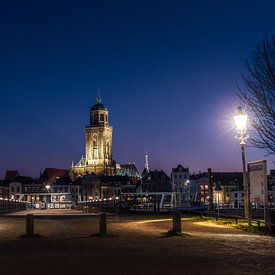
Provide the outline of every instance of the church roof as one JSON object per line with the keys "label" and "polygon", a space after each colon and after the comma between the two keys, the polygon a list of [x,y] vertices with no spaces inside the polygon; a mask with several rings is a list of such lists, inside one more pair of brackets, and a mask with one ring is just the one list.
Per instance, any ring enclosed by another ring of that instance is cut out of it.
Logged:
{"label": "church roof", "polygon": [[91,109],[91,111],[106,110],[106,107],[101,103],[96,103]]}
{"label": "church roof", "polygon": [[41,182],[37,179],[31,178],[33,177],[23,176],[19,176],[17,177],[12,181],[10,182],[19,182],[25,185],[30,184],[34,184],[39,183]]}
{"label": "church roof", "polygon": [[99,93],[101,93],[99,89],[98,90],[97,96],[96,103],[93,107],[92,105],[91,111],[105,110],[107,109],[102,103],[101,94]]}
{"label": "church roof", "polygon": [[135,164],[120,164],[121,169],[127,170],[131,170],[136,172],[139,173],[139,171]]}
{"label": "church roof", "polygon": [[141,178],[145,178],[149,173],[149,172],[146,167],[145,167],[143,171],[141,176],[143,177]]}
{"label": "church roof", "polygon": [[85,159],[83,155],[82,157],[78,163],[77,162],[76,167],[81,167],[85,166],[86,161],[86,157]]}

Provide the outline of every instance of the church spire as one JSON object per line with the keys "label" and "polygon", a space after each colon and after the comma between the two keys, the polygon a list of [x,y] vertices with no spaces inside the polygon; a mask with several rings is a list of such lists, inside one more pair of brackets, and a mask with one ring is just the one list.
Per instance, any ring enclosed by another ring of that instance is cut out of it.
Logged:
{"label": "church spire", "polygon": [[148,154],[146,151],[145,158],[145,168],[149,174],[150,169],[149,171],[149,159]]}
{"label": "church spire", "polygon": [[96,100],[99,105],[102,101],[101,96],[101,90],[99,89],[97,89],[97,96]]}

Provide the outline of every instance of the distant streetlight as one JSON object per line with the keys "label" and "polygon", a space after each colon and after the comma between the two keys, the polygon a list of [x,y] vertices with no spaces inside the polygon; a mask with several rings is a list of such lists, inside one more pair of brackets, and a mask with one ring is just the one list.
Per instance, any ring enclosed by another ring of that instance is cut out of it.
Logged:
{"label": "distant streetlight", "polygon": [[216,195],[217,211],[218,212],[217,215],[218,213],[217,220],[221,219],[220,218],[220,196],[222,191],[221,182],[219,181],[216,183],[214,183],[215,187],[214,188]]}
{"label": "distant streetlight", "polygon": [[247,134],[247,127],[248,117],[246,113],[244,111],[242,107],[238,107],[238,110],[234,118],[238,134],[237,133],[236,139],[240,141],[241,148],[242,154],[243,177],[244,193],[244,200],[245,218],[249,223],[250,224],[251,215],[250,200],[250,190],[248,181],[247,176],[246,165],[245,152],[245,148],[246,142],[249,136]]}
{"label": "distant streetlight", "polygon": [[[51,188],[51,186],[49,185],[46,185],[46,187],[45,185],[48,195]],[[48,198],[47,201],[48,203]],[[51,199],[50,202],[51,204]]]}

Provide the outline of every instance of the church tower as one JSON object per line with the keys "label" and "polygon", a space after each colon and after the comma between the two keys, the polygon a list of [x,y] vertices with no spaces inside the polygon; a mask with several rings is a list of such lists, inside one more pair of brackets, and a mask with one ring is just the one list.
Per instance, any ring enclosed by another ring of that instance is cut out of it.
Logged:
{"label": "church tower", "polygon": [[74,176],[82,176],[86,174],[90,174],[94,173],[97,174],[112,175],[114,172],[114,163],[112,157],[112,140],[113,128],[109,124],[109,113],[107,108],[103,105],[99,92],[98,94],[96,103],[90,110],[90,121],[89,126],[86,127],[86,155],[79,162],[76,166],[72,165],[71,172]]}
{"label": "church tower", "polygon": [[90,125],[86,129],[86,161],[88,166],[93,166],[97,169],[103,171],[107,167],[111,165],[112,161],[112,139],[113,127],[109,126],[108,117],[108,110],[101,102],[100,94],[97,98],[97,103],[91,108],[90,113]]}

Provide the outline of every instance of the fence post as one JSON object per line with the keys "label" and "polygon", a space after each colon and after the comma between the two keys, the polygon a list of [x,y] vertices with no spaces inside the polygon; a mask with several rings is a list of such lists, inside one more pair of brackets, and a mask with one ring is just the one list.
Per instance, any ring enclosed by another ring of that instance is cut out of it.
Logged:
{"label": "fence post", "polygon": [[101,213],[99,216],[99,233],[102,234],[107,234],[107,228],[106,217],[106,213]]}
{"label": "fence post", "polygon": [[33,237],[34,235],[34,223],[33,216],[34,218],[33,214],[30,214],[26,215],[26,236],[29,237]]}
{"label": "fence post", "polygon": [[181,212],[174,212],[173,215],[173,231],[177,233],[182,233],[181,218]]}

